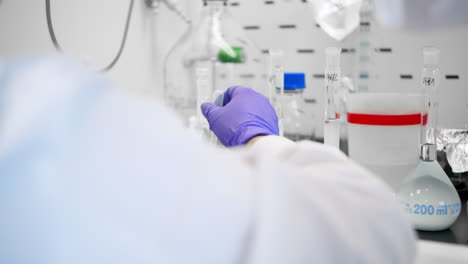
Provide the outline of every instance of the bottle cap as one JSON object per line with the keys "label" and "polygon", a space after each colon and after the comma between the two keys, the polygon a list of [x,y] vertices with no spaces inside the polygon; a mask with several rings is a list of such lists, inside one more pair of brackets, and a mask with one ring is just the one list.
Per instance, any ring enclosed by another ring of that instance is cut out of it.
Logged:
{"label": "bottle cap", "polygon": [[284,73],[284,89],[287,90],[293,90],[302,89],[306,88],[305,75],[304,73]]}
{"label": "bottle cap", "polygon": [[440,50],[436,48],[432,47],[425,47],[424,49],[423,47],[424,65],[427,66],[435,66],[439,65]]}
{"label": "bottle cap", "polygon": [[340,60],[341,52],[341,48],[335,47],[328,47],[325,52],[326,54],[326,66],[329,67],[340,67]]}

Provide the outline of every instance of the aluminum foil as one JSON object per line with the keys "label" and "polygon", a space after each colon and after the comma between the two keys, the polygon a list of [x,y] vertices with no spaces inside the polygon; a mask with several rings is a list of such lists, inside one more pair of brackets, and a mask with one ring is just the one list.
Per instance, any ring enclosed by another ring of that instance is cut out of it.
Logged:
{"label": "aluminum foil", "polygon": [[468,171],[468,129],[460,130],[462,129],[443,129],[438,131],[437,140],[437,147],[438,151],[442,151],[446,153],[446,157],[448,162],[452,168],[453,173],[462,173]]}

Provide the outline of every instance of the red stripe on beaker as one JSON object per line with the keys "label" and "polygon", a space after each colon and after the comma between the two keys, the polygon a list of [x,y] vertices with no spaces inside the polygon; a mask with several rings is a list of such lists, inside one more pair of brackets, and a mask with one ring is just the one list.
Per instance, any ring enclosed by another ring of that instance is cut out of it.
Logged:
{"label": "red stripe on beaker", "polygon": [[[367,114],[347,113],[347,118],[349,123],[355,124],[368,125],[393,126],[417,125],[421,124],[421,114],[397,115],[377,115]],[[423,125],[427,125],[427,114],[423,114]]]}

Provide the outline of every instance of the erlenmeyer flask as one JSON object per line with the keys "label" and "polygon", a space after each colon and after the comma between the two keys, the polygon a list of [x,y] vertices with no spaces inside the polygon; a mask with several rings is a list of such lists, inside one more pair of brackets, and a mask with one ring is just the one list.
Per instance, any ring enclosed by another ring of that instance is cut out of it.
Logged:
{"label": "erlenmeyer flask", "polygon": [[457,192],[452,183],[437,161],[436,158],[436,136],[435,134],[437,126],[437,104],[435,101],[435,92],[437,87],[439,71],[438,67],[439,55],[439,50],[434,48],[426,48],[423,50],[424,56],[424,66],[422,79],[423,91],[427,97],[427,115],[423,115],[421,130],[421,138],[422,142],[420,160],[416,167],[402,185],[399,192],[399,197],[404,208],[410,219],[416,228],[420,230],[431,231],[437,231],[446,229],[454,223],[461,211],[461,202]]}
{"label": "erlenmeyer flask", "polygon": [[[265,67],[262,53],[245,35],[241,26],[232,19],[227,9],[227,0],[204,0],[200,19],[178,43],[168,56],[165,63],[165,98],[167,103],[178,112],[188,127],[197,127],[197,121],[196,115],[200,99],[214,101],[213,95],[218,94],[231,86],[240,85],[251,87],[265,94],[267,90],[267,82],[261,78]],[[197,69],[200,65],[209,72],[205,74],[211,79],[205,81],[210,83],[211,91],[203,90],[208,94],[200,94],[196,87]]]}

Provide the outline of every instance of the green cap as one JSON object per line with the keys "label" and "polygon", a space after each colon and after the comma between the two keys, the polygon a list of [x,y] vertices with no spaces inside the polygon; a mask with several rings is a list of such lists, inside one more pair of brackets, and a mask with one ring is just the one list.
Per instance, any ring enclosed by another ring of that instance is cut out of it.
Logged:
{"label": "green cap", "polygon": [[[242,63],[244,59],[243,47],[231,47],[231,50],[227,50],[223,49],[220,49],[218,53],[218,59],[220,62],[227,63]],[[234,54],[229,54],[232,49],[233,52],[234,50]]]}

